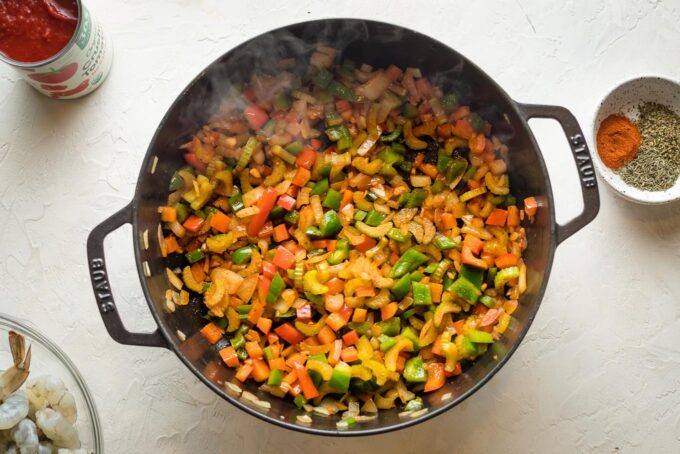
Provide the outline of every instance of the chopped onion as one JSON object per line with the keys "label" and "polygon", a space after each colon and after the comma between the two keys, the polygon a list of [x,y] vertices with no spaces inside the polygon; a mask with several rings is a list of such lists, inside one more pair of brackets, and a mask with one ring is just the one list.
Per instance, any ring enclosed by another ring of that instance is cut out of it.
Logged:
{"label": "chopped onion", "polygon": [[305,414],[301,414],[303,415],[297,415],[296,417],[296,421],[300,424],[307,425],[311,425],[312,421],[312,419],[309,415]]}
{"label": "chopped onion", "polygon": [[185,341],[187,337],[186,337],[185,333],[180,330],[177,330],[176,333],[178,337],[178,339],[182,342],[184,342]]}
{"label": "chopped onion", "polygon": [[173,271],[168,268],[166,268],[166,272],[169,282],[178,290],[182,290],[183,286],[184,285],[182,281]]}
{"label": "chopped onion", "polygon": [[238,385],[229,382],[225,382],[224,384],[225,388],[226,388],[237,394],[241,394],[242,390]]}
{"label": "chopped onion", "polygon": [[258,399],[255,395],[247,391],[243,391],[242,396],[241,394],[242,399],[253,404],[261,409],[268,410],[271,408],[271,403],[269,402]]}
{"label": "chopped onion", "polygon": [[150,170],[150,174],[154,174],[156,170],[157,165],[159,160],[157,156],[154,155],[151,166]]}
{"label": "chopped onion", "polygon": [[411,183],[413,187],[427,187],[431,185],[431,179],[429,176],[425,175],[412,175],[410,178]]}
{"label": "chopped onion", "polygon": [[385,74],[382,70],[375,73],[373,77],[365,83],[356,88],[356,93],[365,96],[368,100],[374,101],[377,99],[388,89],[392,82]]}
{"label": "chopped onion", "polygon": [[162,230],[161,224],[158,224],[157,231],[157,237],[159,245],[159,248],[163,257],[167,257],[167,250],[165,246],[164,237]]}
{"label": "chopped onion", "polygon": [[423,409],[415,411],[414,411],[408,416],[411,418],[416,418],[425,414],[430,410],[426,408],[423,408]]}
{"label": "chopped onion", "polygon": [[379,412],[372,398],[367,400],[364,404],[361,409],[361,411],[368,413],[375,413]]}
{"label": "chopped onion", "polygon": [[452,396],[452,393],[448,392],[450,393],[444,393],[446,394],[442,395],[441,400],[442,401],[450,400]]}
{"label": "chopped onion", "polygon": [[182,238],[185,236],[186,232],[185,228],[178,222],[174,221],[169,224],[170,229],[178,238]]}
{"label": "chopped onion", "polygon": [[148,229],[145,229],[142,236],[144,250],[148,250],[149,246],[148,231]]}
{"label": "chopped onion", "polygon": [[144,261],[142,265],[143,266],[143,270],[145,277],[151,277],[151,273],[148,262],[146,261]]}

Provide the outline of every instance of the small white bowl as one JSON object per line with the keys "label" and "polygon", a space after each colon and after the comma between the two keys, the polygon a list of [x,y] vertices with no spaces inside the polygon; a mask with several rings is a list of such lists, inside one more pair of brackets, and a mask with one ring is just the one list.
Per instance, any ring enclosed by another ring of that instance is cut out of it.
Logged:
{"label": "small white bowl", "polygon": [[597,148],[596,137],[601,122],[611,114],[621,114],[633,121],[637,120],[639,115],[638,106],[646,102],[653,102],[667,106],[680,116],[680,85],[676,82],[661,77],[651,76],[643,76],[623,83],[616,87],[603,99],[598,108],[593,122],[592,141],[591,139],[595,165],[601,177],[617,192],[626,199],[643,204],[661,204],[670,202],[680,199],[680,178],[673,187],[667,190],[654,192],[640,190],[627,184],[612,170],[601,161]]}

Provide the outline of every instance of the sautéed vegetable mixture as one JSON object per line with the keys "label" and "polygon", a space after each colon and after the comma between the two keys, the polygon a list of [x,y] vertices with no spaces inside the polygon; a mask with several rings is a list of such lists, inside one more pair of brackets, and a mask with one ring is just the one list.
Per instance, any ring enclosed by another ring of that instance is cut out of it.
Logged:
{"label": "saut\u00e9ed vegetable mixture", "polygon": [[206,307],[208,322],[200,332],[215,346],[227,367],[235,368],[235,380],[260,382],[261,389],[279,397],[290,396],[299,407],[329,415],[348,408],[338,426],[346,427],[359,421],[359,404],[364,414],[397,407],[416,412],[424,405],[416,393],[436,391],[489,348],[505,330],[527,284],[522,254],[528,244],[522,222],[532,219],[538,206],[533,196],[525,199],[521,210],[511,193],[506,165],[510,150],[493,135],[491,125],[473,111],[458,92],[444,93],[414,68],[357,66],[348,59],[336,65],[336,50],[321,47],[311,56],[309,67],[300,76],[288,71],[291,61],[281,61],[277,75],[254,75],[247,85],[231,91],[218,113],[183,147],[187,164],[172,177],[167,205],[159,208],[163,229],[160,238],[162,255],[184,254],[186,266],[166,272],[173,287],[167,291],[168,307],[182,306],[199,296]]}

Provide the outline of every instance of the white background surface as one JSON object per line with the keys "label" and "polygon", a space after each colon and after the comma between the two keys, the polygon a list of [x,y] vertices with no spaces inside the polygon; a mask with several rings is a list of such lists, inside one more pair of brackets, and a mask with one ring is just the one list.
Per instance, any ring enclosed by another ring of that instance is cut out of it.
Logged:
{"label": "white background surface", "polygon": [[[114,69],[102,89],[76,102],[53,101],[28,88],[7,66],[0,66],[0,310],[31,320],[46,334],[59,343],[78,365],[94,393],[103,423],[107,453],[326,452],[506,452],[680,452],[680,206],[643,207],[622,200],[601,186],[602,208],[596,221],[559,247],[543,305],[519,351],[488,385],[453,411],[410,429],[381,436],[346,440],[312,437],[273,427],[241,412],[214,396],[169,351],[121,346],[108,337],[99,316],[87,275],[85,241],[90,229],[131,200],[140,164],[156,124],[180,90],[208,63],[237,44],[268,29],[303,20],[335,16],[372,18],[408,26],[451,45],[481,66],[518,101],[565,105],[578,117],[586,134],[597,103],[614,84],[645,72],[680,80],[680,1],[576,1],[550,2],[523,0],[500,2],[366,2],[168,0],[87,1],[115,43]],[[110,275],[119,307],[130,330],[152,328],[133,262],[130,228],[116,232],[107,242]],[[559,219],[566,220],[578,212],[581,204],[576,175],[562,134],[554,123],[538,122],[533,123],[551,172]]]}

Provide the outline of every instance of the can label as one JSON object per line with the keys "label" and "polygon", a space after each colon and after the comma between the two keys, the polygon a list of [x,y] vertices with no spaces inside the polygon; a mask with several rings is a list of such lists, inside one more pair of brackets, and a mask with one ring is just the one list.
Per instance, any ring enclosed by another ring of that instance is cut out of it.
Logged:
{"label": "can label", "polygon": [[39,66],[21,67],[15,66],[25,80],[37,90],[50,97],[61,99],[73,99],[89,94],[101,85],[108,74],[112,63],[113,52],[110,40],[106,37],[100,24],[90,13],[86,6],[81,4],[81,16],[74,40],[69,43],[67,49],[62,50],[57,58],[50,62]]}

